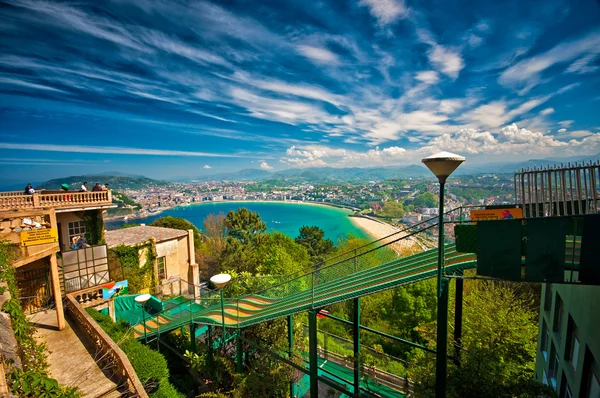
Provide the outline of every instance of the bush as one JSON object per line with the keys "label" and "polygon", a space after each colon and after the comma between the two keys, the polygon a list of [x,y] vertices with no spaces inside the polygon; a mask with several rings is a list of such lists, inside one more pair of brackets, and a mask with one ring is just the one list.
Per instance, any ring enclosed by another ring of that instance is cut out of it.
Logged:
{"label": "bush", "polygon": [[169,383],[161,383],[158,390],[149,396],[152,398],[185,398],[185,395],[179,392]]}
{"label": "bush", "polygon": [[127,339],[119,345],[129,359],[146,391],[150,393],[156,392],[161,384],[168,384],[169,372],[166,360],[163,355],[133,339]]}
{"label": "bush", "polygon": [[122,320],[118,322],[114,323],[109,316],[98,311],[93,308],[87,308],[86,310],[88,313],[105,332],[110,336],[113,341],[118,342],[124,338],[126,334],[130,332],[130,325],[126,322]]}

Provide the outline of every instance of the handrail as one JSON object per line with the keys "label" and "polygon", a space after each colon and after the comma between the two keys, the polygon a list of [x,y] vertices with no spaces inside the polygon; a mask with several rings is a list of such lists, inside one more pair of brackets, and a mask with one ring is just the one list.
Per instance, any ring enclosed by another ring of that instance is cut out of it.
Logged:
{"label": "handrail", "polygon": [[[318,270],[323,271],[344,262],[358,258],[379,249],[390,245],[397,242],[430,229],[438,225],[438,222],[435,222],[428,226],[427,226],[403,236],[397,237],[393,240],[357,254],[360,250],[394,237],[399,234],[436,220],[440,217],[438,216],[425,220],[389,235],[366,244],[355,249],[342,253],[320,263],[318,264],[320,265],[332,260],[345,256],[349,254],[354,254],[349,257],[343,258],[342,260],[323,266],[319,267],[316,265],[307,269],[301,270],[288,275],[290,279],[250,294],[259,294],[267,290],[282,286],[290,282],[309,275]],[[447,211],[442,214],[446,215],[466,207],[461,206]],[[480,207],[478,206],[468,206],[471,207]],[[295,276],[295,275],[300,273],[302,274]]]}
{"label": "handrail", "polygon": [[78,324],[88,336],[99,350],[103,353],[102,360],[107,362],[116,369],[114,373],[119,379],[120,384],[125,384],[130,392],[141,398],[149,398],[134,369],[126,355],[119,347],[80,305],[70,294],[66,294],[66,307]]}
{"label": "handrail", "polygon": [[96,204],[112,204],[112,193],[109,189],[108,191],[89,191],[85,192],[63,191],[37,192],[33,194],[26,194],[22,192],[4,192],[0,193],[0,210],[19,209],[32,209],[54,207],[66,207]]}

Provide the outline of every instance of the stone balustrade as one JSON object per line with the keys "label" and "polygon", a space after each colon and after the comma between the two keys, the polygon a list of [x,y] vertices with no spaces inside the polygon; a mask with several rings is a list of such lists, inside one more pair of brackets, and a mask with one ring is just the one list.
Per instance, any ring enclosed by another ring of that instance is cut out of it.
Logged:
{"label": "stone balustrade", "polygon": [[0,211],[5,210],[21,210],[51,208],[64,208],[83,207],[104,206],[112,204],[112,192],[110,191],[82,192],[60,191],[43,191],[30,195],[19,192],[0,192]]}
{"label": "stone balustrade", "polygon": [[101,354],[102,367],[110,367],[114,370],[113,373],[119,384],[127,387],[129,391],[124,396],[133,396],[143,398],[149,398],[143,387],[143,386],[124,352],[118,346],[91,317],[72,295],[68,294],[66,297],[66,309],[78,325],[87,335]]}

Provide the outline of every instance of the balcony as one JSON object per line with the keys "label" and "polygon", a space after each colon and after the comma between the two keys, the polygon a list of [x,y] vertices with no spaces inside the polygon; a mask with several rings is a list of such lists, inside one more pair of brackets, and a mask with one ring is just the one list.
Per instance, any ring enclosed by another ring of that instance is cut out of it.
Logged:
{"label": "balcony", "polygon": [[58,213],[66,211],[101,209],[116,207],[112,203],[112,191],[107,191],[86,192],[56,191],[43,191],[31,195],[25,194],[21,191],[4,192],[0,192],[0,211],[8,211],[12,210],[19,211],[24,211],[38,209],[46,209],[53,208]]}

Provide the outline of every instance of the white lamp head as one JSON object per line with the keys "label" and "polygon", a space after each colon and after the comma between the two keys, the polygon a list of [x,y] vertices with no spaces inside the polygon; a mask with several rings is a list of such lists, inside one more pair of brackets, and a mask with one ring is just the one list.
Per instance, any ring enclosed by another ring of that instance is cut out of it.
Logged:
{"label": "white lamp head", "polygon": [[136,296],[134,300],[142,305],[144,305],[151,297],[151,295],[149,294],[143,294]]}
{"label": "white lamp head", "polygon": [[225,287],[229,282],[231,279],[231,275],[227,274],[219,274],[212,276],[210,279],[211,283],[217,287],[215,288],[221,289]]}
{"label": "white lamp head", "polygon": [[422,161],[433,173],[441,182],[446,180],[445,179],[465,161],[464,157],[459,155],[448,152],[441,152],[422,159]]}

